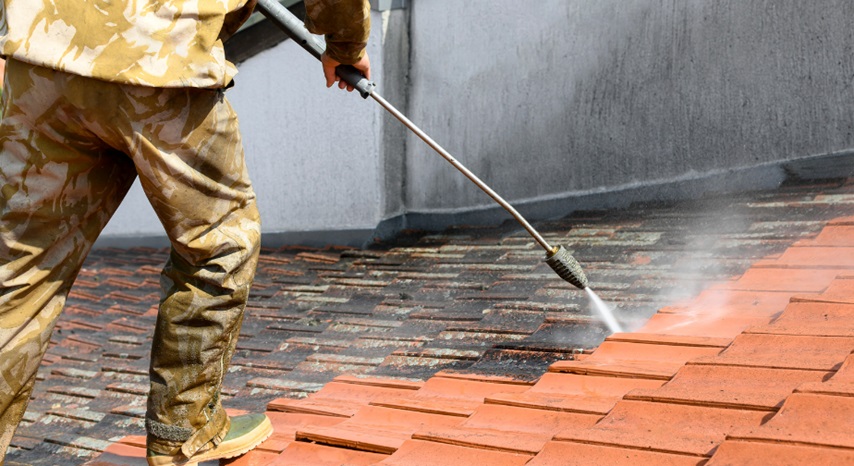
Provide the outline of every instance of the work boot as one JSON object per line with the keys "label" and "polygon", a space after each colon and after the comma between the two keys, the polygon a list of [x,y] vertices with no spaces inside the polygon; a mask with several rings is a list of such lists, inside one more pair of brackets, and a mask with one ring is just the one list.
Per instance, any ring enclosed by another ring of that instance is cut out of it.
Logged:
{"label": "work boot", "polygon": [[230,418],[230,427],[228,433],[218,445],[203,449],[188,458],[178,449],[172,454],[159,454],[149,449],[147,453],[147,459],[149,466],[195,466],[200,462],[230,458],[244,454],[256,447],[270,436],[273,431],[271,422],[265,414],[256,414],[237,416]]}

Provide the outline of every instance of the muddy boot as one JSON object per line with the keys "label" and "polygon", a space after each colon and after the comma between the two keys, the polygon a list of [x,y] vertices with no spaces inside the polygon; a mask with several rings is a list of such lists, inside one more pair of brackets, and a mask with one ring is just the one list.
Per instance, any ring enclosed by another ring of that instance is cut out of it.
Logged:
{"label": "muddy boot", "polygon": [[244,454],[256,447],[270,436],[273,431],[271,422],[265,414],[247,414],[231,418],[229,431],[220,443],[215,446],[211,443],[209,448],[205,448],[187,458],[178,447],[172,454],[160,454],[148,449],[147,460],[150,466],[195,466],[200,462],[222,459],[231,458]]}

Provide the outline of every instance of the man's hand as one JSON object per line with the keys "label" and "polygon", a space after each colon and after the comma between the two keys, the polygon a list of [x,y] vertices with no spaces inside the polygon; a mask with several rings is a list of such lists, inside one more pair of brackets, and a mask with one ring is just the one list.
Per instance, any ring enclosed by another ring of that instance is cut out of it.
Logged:
{"label": "man's hand", "polygon": [[[350,93],[354,90],[353,86],[340,79],[335,70],[340,63],[324,53],[321,57],[321,63],[326,81],[327,89],[337,82],[340,89],[347,89]],[[360,60],[351,65],[363,74],[366,78],[370,80],[370,63],[368,55],[366,53]]]}

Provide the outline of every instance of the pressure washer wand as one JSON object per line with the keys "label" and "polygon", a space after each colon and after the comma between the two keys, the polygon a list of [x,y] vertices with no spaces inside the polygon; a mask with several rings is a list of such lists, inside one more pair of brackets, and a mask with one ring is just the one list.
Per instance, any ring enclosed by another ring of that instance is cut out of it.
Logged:
{"label": "pressure washer wand", "polygon": [[[447,161],[482,190],[516,219],[546,252],[546,261],[561,278],[581,289],[588,288],[588,281],[579,263],[562,245],[552,247],[533,226],[511,205],[457,160],[440,145],[374,90],[376,86],[352,66],[342,65],[337,68],[337,73],[342,80],[354,87],[364,98],[371,97]],[[257,0],[257,8],[291,38],[316,58],[319,60],[324,51],[302,22],[276,0]]]}

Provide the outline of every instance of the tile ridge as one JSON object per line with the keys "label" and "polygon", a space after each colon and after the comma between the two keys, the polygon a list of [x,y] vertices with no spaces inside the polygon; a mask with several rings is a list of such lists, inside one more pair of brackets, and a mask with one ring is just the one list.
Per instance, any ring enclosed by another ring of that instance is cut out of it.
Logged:
{"label": "tile ridge", "polygon": [[469,414],[454,410],[450,407],[454,403],[449,400],[443,400],[443,406],[449,406],[449,409],[433,408],[419,404],[417,398],[396,397],[370,401],[368,405],[404,411],[420,412],[430,414],[435,414],[465,418],[469,418]]}
{"label": "tile ridge", "polygon": [[802,441],[790,440],[772,439],[756,436],[751,436],[747,434],[736,434],[734,435],[728,435],[725,441],[734,441],[747,442],[764,443],[786,445],[816,447],[828,448],[836,450],[849,451],[854,451],[854,447],[850,447],[828,443]]}
{"label": "tile ridge", "polygon": [[752,404],[744,404],[702,400],[698,400],[692,401],[647,393],[635,393],[629,392],[620,400],[677,405],[733,410],[752,411],[757,411],[773,413],[779,412],[780,407],[770,408],[764,406]]}
{"label": "tile ridge", "polygon": [[[498,446],[481,444],[452,438],[444,437],[437,435],[431,435],[425,432],[414,432],[411,438],[415,440],[427,441],[433,443],[458,446],[481,450],[496,451],[508,453],[531,455],[535,455],[537,452],[512,448],[508,447],[504,448]],[[493,431],[497,434],[505,434],[508,432],[499,430],[480,427],[467,429],[473,431]],[[459,427],[455,428],[448,428],[451,430],[461,429]]]}
{"label": "tile ridge", "polygon": [[463,380],[470,380],[486,382],[498,384],[515,385],[523,385],[530,386],[534,385],[534,382],[503,376],[480,375],[476,373],[454,372],[447,370],[443,370],[434,374],[431,378],[434,377]]}
{"label": "tile ridge", "polygon": [[733,340],[726,337],[693,336],[677,335],[662,333],[625,332],[623,333],[616,333],[606,337],[605,341],[636,343],[655,345],[696,347],[726,348]]}
{"label": "tile ridge", "polygon": [[658,448],[651,446],[640,446],[628,444],[618,444],[601,441],[590,440],[586,439],[552,438],[552,441],[567,443],[573,443],[587,445],[601,446],[613,448],[621,448],[631,450],[645,451],[670,454],[675,455],[702,458],[708,458],[708,455],[692,454],[688,452],[663,448]]}

